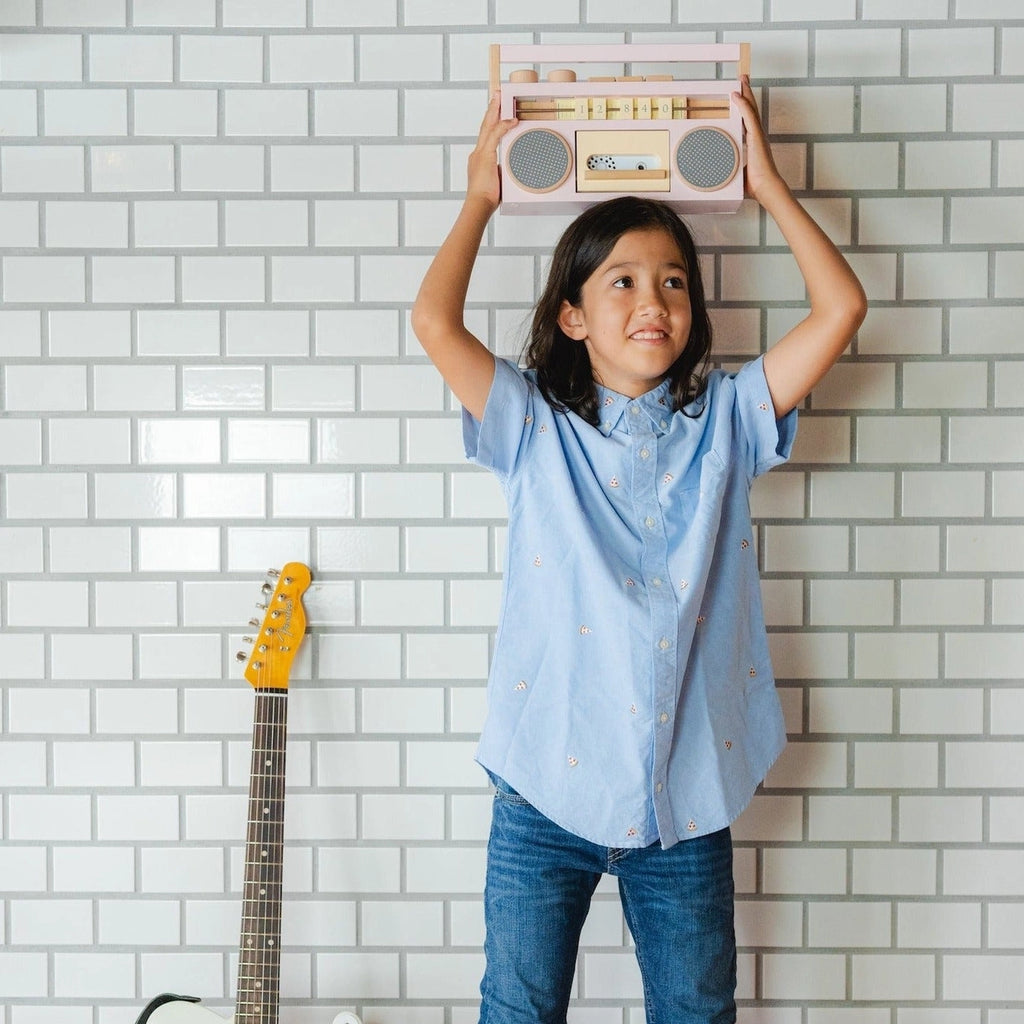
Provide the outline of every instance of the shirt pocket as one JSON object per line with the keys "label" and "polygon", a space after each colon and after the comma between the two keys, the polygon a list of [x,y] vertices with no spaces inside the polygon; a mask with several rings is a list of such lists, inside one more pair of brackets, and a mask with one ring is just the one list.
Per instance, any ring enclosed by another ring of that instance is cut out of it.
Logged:
{"label": "shirt pocket", "polygon": [[726,465],[716,451],[710,450],[700,458],[699,467],[695,466],[687,473],[683,486],[678,488],[675,503],[680,513],[684,527],[709,522],[717,522],[720,514],[727,476]]}

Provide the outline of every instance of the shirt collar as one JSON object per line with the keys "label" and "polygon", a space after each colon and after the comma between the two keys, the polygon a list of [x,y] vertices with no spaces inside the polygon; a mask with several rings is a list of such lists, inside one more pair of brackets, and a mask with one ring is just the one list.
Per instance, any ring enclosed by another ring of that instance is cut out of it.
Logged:
{"label": "shirt collar", "polygon": [[666,379],[657,387],[634,399],[597,384],[599,422],[596,427],[606,437],[619,427],[629,432],[631,422],[642,417],[646,418],[656,435],[661,436],[668,429],[672,405],[670,390],[670,380]]}

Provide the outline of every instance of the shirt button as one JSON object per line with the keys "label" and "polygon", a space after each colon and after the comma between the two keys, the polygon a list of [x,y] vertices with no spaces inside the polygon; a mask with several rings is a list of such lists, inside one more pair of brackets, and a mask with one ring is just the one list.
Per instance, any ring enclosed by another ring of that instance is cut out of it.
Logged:
{"label": "shirt button", "polygon": [[659,721],[664,724],[668,722],[669,718],[668,713],[662,712],[659,717]]}
{"label": "shirt button", "polygon": [[657,793],[661,793],[663,789],[663,785],[660,781],[659,783],[657,783],[655,788]]}
{"label": "shirt button", "polygon": [[655,525],[655,521],[653,517],[649,516],[644,520],[646,526],[649,528],[653,528]]}
{"label": "shirt button", "polygon": [[648,448],[644,448],[640,450],[639,455],[641,459],[646,459],[650,457],[650,452]]}
{"label": "shirt button", "polygon": [[630,405],[630,414],[635,416],[639,414],[639,408],[635,405]]}
{"label": "shirt button", "polygon": [[656,576],[652,581],[652,585],[655,587],[660,587],[662,584],[662,579]]}
{"label": "shirt button", "polygon": [[662,650],[667,650],[671,645],[670,641],[667,638],[663,637],[658,641],[658,647]]}

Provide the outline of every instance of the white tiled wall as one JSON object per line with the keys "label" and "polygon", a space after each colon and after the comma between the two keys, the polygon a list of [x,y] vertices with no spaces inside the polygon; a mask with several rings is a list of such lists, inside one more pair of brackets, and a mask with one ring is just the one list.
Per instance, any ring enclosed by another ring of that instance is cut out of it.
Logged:
{"label": "white tiled wall", "polygon": [[[792,743],[736,830],[741,1024],[1017,1024],[1024,1019],[1024,741],[1024,341],[1024,4],[1007,0],[0,0],[0,464],[0,675],[4,680],[0,750],[0,1024],[125,1024],[158,991],[196,993],[210,1008],[230,1009],[252,700],[233,659],[267,567],[304,559],[317,577],[306,601],[312,629],[292,675],[283,1020],[325,1022],[352,1006],[371,1024],[472,1024],[481,959],[481,891],[489,796],[471,754],[480,722],[504,538],[502,497],[493,480],[462,461],[457,410],[406,325],[417,282],[455,212],[484,97],[490,41],[748,40],[780,166],[862,275],[874,306],[851,351],[807,403],[794,461],[759,484],[754,503],[771,637]],[[758,353],[801,315],[802,287],[777,231],[749,204],[734,218],[693,218],[705,249],[720,358],[731,366]],[[469,324],[503,354],[513,352],[562,218],[496,218],[472,288]],[[602,888],[587,926],[572,1024],[641,1024],[640,985],[612,887]]]}

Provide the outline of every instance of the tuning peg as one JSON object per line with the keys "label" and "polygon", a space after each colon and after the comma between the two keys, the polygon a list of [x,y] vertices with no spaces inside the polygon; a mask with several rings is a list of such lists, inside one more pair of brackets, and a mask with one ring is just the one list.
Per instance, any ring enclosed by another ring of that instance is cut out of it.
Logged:
{"label": "tuning peg", "polygon": [[277,578],[280,574],[279,570],[275,568],[271,568],[267,570],[266,575],[271,578]]}
{"label": "tuning peg", "polygon": [[249,644],[253,644],[255,641],[253,637],[249,636],[242,636],[242,642]]}
{"label": "tuning peg", "polygon": [[249,619],[248,625],[252,627],[259,627],[260,623],[260,620],[256,618]]}
{"label": "tuning peg", "polygon": [[256,604],[255,602],[255,607],[261,610],[265,610],[267,607],[267,605],[263,603],[257,602]]}
{"label": "tuning peg", "polygon": [[265,595],[269,595],[273,593],[274,587],[269,583],[264,583],[261,588],[261,592]]}
{"label": "tuning peg", "polygon": [[248,660],[248,655],[243,651],[238,651],[235,656],[238,662],[244,662]]}

